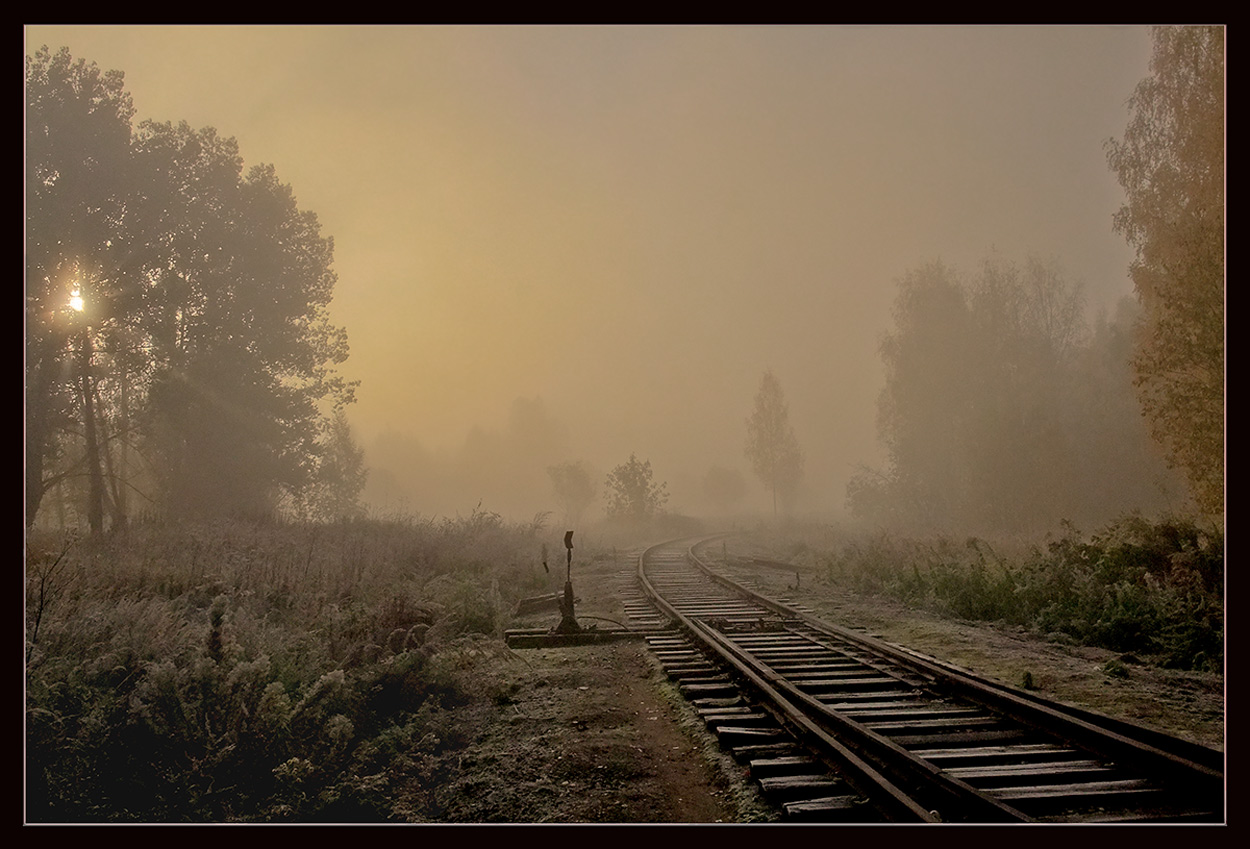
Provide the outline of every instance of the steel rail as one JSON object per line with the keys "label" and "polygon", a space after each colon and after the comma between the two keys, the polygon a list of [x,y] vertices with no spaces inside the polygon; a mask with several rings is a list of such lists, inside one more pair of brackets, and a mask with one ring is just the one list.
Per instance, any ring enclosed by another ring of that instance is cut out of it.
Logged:
{"label": "steel rail", "polygon": [[778,720],[793,732],[833,758],[837,765],[853,774],[851,783],[867,796],[890,810],[896,819],[918,822],[937,822],[941,820],[864,760],[817,725],[784,694],[776,689],[755,667],[739,658],[710,628],[685,615],[667,600],[651,582],[644,571],[648,555],[666,544],[660,543],[645,550],[639,555],[638,576],[647,593],[664,613],[688,632],[695,635],[728,665],[733,668],[762,696],[769,707],[775,707]]}
{"label": "steel rail", "polygon": [[1058,704],[979,676],[969,671],[879,639],[851,631],[764,596],[716,571],[696,553],[695,549],[718,536],[692,544],[688,551],[691,562],[712,579],[762,604],[777,613],[911,667],[953,688],[962,696],[1032,727],[1042,726],[1075,744],[1140,764],[1186,795],[1209,796],[1223,789],[1223,770],[1212,763],[1223,758],[1220,753],[1088,710]]}
{"label": "steel rail", "polygon": [[712,568],[695,549],[727,534],[659,543],[639,555],[638,576],[643,587],[665,614],[699,641],[767,703],[778,722],[821,754],[821,758],[856,777],[851,783],[895,819],[908,821],[1029,822],[1033,817],[989,791],[976,788],[947,770],[824,702],[747,648],[724,631],[733,623],[684,612],[668,601],[645,573],[649,555],[665,548],[687,565],[780,620],[793,637],[834,654],[845,653],[846,647],[881,658],[878,662],[856,656],[855,662],[901,682],[900,670],[924,688],[952,696],[1081,750],[1141,769],[1155,787],[1168,789],[1171,799],[1195,812],[1209,810],[1213,799],[1220,798],[1219,815],[1223,813],[1222,753],[1079,708],[1050,702],[906,648],[840,627],[756,592]]}

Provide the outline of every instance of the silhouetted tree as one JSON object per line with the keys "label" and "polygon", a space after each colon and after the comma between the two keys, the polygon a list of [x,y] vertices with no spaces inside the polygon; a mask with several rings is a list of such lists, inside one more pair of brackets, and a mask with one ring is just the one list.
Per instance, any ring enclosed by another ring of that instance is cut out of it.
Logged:
{"label": "silhouetted tree", "polygon": [[1130,507],[1146,512],[1176,511],[1189,508],[1186,482],[1179,470],[1168,468],[1161,446],[1153,440],[1133,385],[1133,349],[1141,314],[1141,307],[1132,296],[1123,298],[1112,315],[1100,314],[1094,321],[1087,343],[1076,352],[1067,400],[1066,420],[1075,454],[1073,461],[1078,479],[1072,495],[1075,502],[1074,516],[1089,525],[1109,523],[1117,519]]}
{"label": "silhouetted tree", "polygon": [[[879,511],[886,503],[891,516],[930,530],[952,526],[1015,530],[1059,520],[1074,484],[1068,431],[1064,427],[1063,403],[1073,350],[1082,333],[1080,296],[1050,265],[1031,259],[1022,267],[1000,262],[985,262],[979,275],[967,284],[949,267],[935,263],[907,273],[900,282],[894,310],[895,329],[883,338],[881,349],[887,380],[880,400],[878,424],[890,458],[888,475],[859,474],[848,489],[857,512]],[[884,502],[878,491],[883,485],[890,492]]]}
{"label": "silhouetted tree", "polygon": [[778,497],[787,507],[792,499],[802,475],[803,456],[788,417],[788,407],[779,382],[770,370],[763,374],[751,416],[746,420],[747,436],[745,452],[757,476],[772,493],[773,510],[776,515]]}
{"label": "silhouetted tree", "polygon": [[27,58],[27,522],[33,523],[44,493],[61,478],[84,473],[91,479],[87,511],[94,530],[102,526],[105,501],[119,519],[122,493],[132,484],[133,456],[141,454],[165,508],[180,513],[260,512],[311,483],[325,402],[336,408],[351,400],[352,387],[333,371],[347,356],[346,333],[328,323],[326,312],[335,281],[331,239],[321,237],[315,215],[299,210],[289,187],[279,183],[271,166],[255,166],[244,176],[236,143],[209,129],[147,122],[132,132],[133,108],[119,72],[100,73],[96,66],[44,48]]}
{"label": "silhouetted tree", "polygon": [[298,209],[291,188],[279,182],[272,166],[255,166],[244,176],[235,140],[220,138],[210,127],[196,132],[185,124],[144,124],[136,140],[136,155],[147,173],[160,177],[152,192],[162,211],[147,227],[147,237],[162,245],[167,263],[151,272],[146,307],[154,367],[151,401],[152,441],[167,506],[182,513],[268,512],[283,492],[295,493],[313,480],[323,399],[339,406],[351,399],[351,388],[331,370],[347,356],[346,332],[329,324],[326,313],[336,279],[332,265],[333,241],[320,235],[316,215]]}
{"label": "silhouetted tree", "polygon": [[1031,258],[1021,266],[999,261],[984,263],[978,275],[966,281],[945,265],[931,264],[909,272],[901,279],[894,309],[894,329],[883,337],[881,350],[887,377],[879,402],[878,427],[890,461],[886,471],[863,469],[848,483],[848,505],[858,517],[922,530],[1029,531],[1053,526],[1062,519],[1107,520],[1126,509],[1158,509],[1166,504],[1169,485],[1134,413],[1124,350],[1116,347],[1118,325],[1099,324],[1099,332],[1090,337],[1083,320],[1080,294],[1052,265]]}
{"label": "silhouetted tree", "polygon": [[893,310],[894,330],[883,337],[880,350],[886,371],[885,385],[879,398],[877,427],[889,455],[890,471],[877,480],[866,477],[851,481],[861,500],[850,506],[859,515],[863,499],[886,481],[892,515],[923,526],[941,527],[954,520],[969,469],[964,423],[969,420],[971,381],[975,366],[973,323],[963,286],[952,269],[938,262],[908,271],[899,282]]}
{"label": "silhouetted tree", "polygon": [[114,347],[115,334],[129,323],[129,307],[136,297],[137,283],[127,272],[134,266],[138,250],[130,229],[136,204],[131,151],[131,120],[135,110],[118,71],[103,73],[93,64],[73,60],[66,49],[52,56],[45,48],[26,60],[26,523],[32,525],[47,490],[70,478],[92,478],[88,509],[93,530],[100,531],[103,519],[101,447],[108,439],[94,402],[99,389],[105,349]]}
{"label": "silhouetted tree", "polygon": [[1162,26],[1153,28],[1154,49],[1150,76],[1140,82],[1130,100],[1130,119],[1122,141],[1108,142],[1108,162],[1126,191],[1127,201],[1114,218],[1116,228],[1138,252],[1129,270],[1144,311],[1143,327],[1134,362],[1141,405],[1156,437],[1165,448],[1170,463],[1186,472],[1196,503],[1211,514],[1224,511],[1224,241],[1225,54],[1223,26]]}
{"label": "silhouetted tree", "polygon": [[557,502],[563,511],[566,524],[571,528],[576,528],[586,508],[593,502],[595,495],[595,488],[588,470],[582,461],[559,463],[547,468]]}
{"label": "silhouetted tree", "polygon": [[339,410],[324,423],[313,482],[296,500],[298,511],[308,518],[323,521],[357,518],[366,514],[360,499],[370,474],[364,462],[364,451],[355,440],[345,412]]}
{"label": "silhouetted tree", "polygon": [[666,482],[654,483],[650,461],[639,461],[632,452],[628,461],[616,467],[608,474],[605,482],[606,512],[609,518],[641,521],[656,515],[668,500]]}

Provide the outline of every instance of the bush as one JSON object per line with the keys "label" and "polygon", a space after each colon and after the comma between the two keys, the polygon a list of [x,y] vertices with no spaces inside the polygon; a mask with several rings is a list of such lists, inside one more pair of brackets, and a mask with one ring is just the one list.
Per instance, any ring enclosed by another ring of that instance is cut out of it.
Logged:
{"label": "bush", "polygon": [[1170,518],[1154,523],[1131,515],[1085,540],[1070,523],[1042,550],[1035,548],[1011,561],[997,555],[986,541],[971,537],[961,546],[944,537],[931,541],[897,540],[883,534],[864,542],[853,542],[826,556],[826,579],[861,592],[889,596],[907,603],[963,618],[1025,626],[1043,634],[1061,634],[1088,645],[1151,655],[1160,663],[1179,669],[1219,669],[1223,658],[1223,532]]}
{"label": "bush", "polygon": [[437,727],[447,709],[463,703],[476,684],[456,641],[464,634],[496,634],[504,625],[505,600],[527,593],[535,526],[511,526],[492,514],[475,512],[470,518],[441,521],[343,522],[328,526],[226,523],[174,526],[140,524],[100,543],[47,541],[29,546],[27,609],[27,820],[35,822],[150,821],[341,821],[385,819],[389,783],[424,749],[459,744],[456,736]]}

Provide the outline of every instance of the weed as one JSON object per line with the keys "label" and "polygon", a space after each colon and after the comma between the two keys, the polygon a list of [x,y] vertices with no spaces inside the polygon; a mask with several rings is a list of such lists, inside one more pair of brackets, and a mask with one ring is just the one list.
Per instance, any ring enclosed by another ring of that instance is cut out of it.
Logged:
{"label": "weed", "polygon": [[986,541],[971,537],[961,545],[943,537],[925,541],[897,539],[886,534],[851,542],[824,556],[824,580],[864,593],[883,595],[960,618],[1028,627],[1057,641],[1079,643],[1151,656],[1164,666],[1186,669],[1219,668],[1223,658],[1223,534],[1182,520],[1166,519],[1153,523],[1131,515],[1086,539],[1068,522],[1043,550],[1036,547],[1013,559],[1000,556]]}
{"label": "weed", "polygon": [[420,754],[462,745],[448,712],[482,684],[473,680],[474,648],[464,636],[498,634],[511,601],[524,595],[531,571],[517,566],[541,529],[537,522],[513,527],[493,514],[476,512],[467,519],[437,521],[354,521],[322,526],[220,522],[209,525],[136,525],[102,541],[33,540],[27,550],[27,820],[35,822],[156,821],[385,821],[387,789]]}
{"label": "weed", "polygon": [[1104,673],[1111,677],[1118,678],[1127,678],[1130,672],[1123,662],[1117,659],[1110,659],[1102,667]]}

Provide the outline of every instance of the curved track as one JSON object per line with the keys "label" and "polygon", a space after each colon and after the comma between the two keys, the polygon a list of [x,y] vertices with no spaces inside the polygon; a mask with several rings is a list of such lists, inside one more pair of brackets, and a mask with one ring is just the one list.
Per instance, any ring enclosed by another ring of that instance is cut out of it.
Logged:
{"label": "curved track", "polygon": [[668,542],[646,549],[639,558],[638,577],[651,601],[681,629],[680,636],[652,638],[652,647],[727,746],[748,763],[766,791],[773,790],[791,815],[843,821],[950,822],[1222,822],[1224,817],[1223,754],[1092,712],[1057,704],[820,620],[806,612],[756,594],[720,574],[697,554],[707,539]]}

